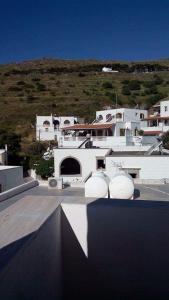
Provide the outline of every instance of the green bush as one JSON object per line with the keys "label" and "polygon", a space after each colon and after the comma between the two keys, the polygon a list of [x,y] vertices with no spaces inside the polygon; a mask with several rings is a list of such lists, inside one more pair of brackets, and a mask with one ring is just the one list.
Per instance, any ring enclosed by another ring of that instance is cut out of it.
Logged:
{"label": "green bush", "polygon": [[159,85],[161,85],[164,81],[160,76],[155,74],[154,77],[154,84]]}
{"label": "green bush", "polygon": [[10,86],[8,89],[8,91],[14,92],[18,92],[22,91],[22,88],[21,88],[17,86]]}
{"label": "green bush", "polygon": [[37,82],[37,90],[40,91],[46,91],[46,86],[44,84]]}
{"label": "green bush", "polygon": [[107,81],[103,83],[102,86],[104,89],[112,89],[113,87],[111,82]]}
{"label": "green bush", "polygon": [[53,176],[54,170],[54,159],[52,158],[48,160],[47,161],[43,159],[39,160],[36,165],[35,167],[36,171],[36,174],[41,176],[43,179],[47,179],[49,177]]}
{"label": "green bush", "polygon": [[124,80],[123,79],[122,84],[127,85],[128,85],[130,81],[128,80]]}
{"label": "green bush", "polygon": [[143,81],[143,86],[147,88],[151,88],[155,86],[155,85],[154,81],[145,81],[144,83]]}
{"label": "green bush", "polygon": [[169,149],[169,131],[168,131],[164,133],[162,137],[162,140],[164,148]]}
{"label": "green bush", "polygon": [[111,101],[115,102],[116,100],[116,95],[117,94],[107,91],[105,92],[105,96],[109,98]]}
{"label": "green bush", "polygon": [[124,85],[122,88],[122,94],[125,95],[130,95],[131,93],[128,85]]}
{"label": "green bush", "polygon": [[136,80],[131,80],[128,84],[129,89],[132,90],[140,90],[140,85],[141,85],[140,81]]}
{"label": "green bush", "polygon": [[146,95],[157,94],[158,92],[158,90],[156,86],[153,86],[153,87],[145,89],[144,91]]}

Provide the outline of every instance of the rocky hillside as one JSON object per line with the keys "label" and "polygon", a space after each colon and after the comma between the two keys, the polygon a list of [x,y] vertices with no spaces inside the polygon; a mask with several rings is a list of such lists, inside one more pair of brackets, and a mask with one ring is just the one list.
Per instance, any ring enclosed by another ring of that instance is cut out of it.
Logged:
{"label": "rocky hillside", "polygon": [[[0,127],[5,128],[10,127],[23,136],[32,136],[34,131],[35,119],[36,114],[47,114],[54,113],[58,115],[78,115],[87,119],[88,121],[93,119],[96,110],[101,109],[106,106],[115,106],[116,98],[117,93],[117,103],[119,106],[148,108],[160,99],[169,95],[169,60],[154,62],[130,63],[124,62],[102,61],[89,60],[83,61],[55,60],[51,59],[44,59],[36,61],[30,61],[17,64],[1,65],[0,68]],[[119,73],[103,73],[101,69],[105,66],[110,67],[115,70]]]}

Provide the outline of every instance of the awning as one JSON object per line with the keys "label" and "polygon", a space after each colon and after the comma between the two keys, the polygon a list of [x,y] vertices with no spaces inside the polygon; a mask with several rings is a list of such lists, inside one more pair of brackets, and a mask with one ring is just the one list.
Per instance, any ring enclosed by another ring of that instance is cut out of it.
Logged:
{"label": "awning", "polygon": [[144,135],[158,135],[163,132],[161,131],[144,131]]}
{"label": "awning", "polygon": [[71,126],[61,128],[64,130],[99,130],[110,129],[115,125],[112,123],[110,124],[78,124]]}
{"label": "awning", "polygon": [[144,121],[148,121],[161,120],[169,120],[169,117],[165,117],[155,116],[150,116],[141,120]]}

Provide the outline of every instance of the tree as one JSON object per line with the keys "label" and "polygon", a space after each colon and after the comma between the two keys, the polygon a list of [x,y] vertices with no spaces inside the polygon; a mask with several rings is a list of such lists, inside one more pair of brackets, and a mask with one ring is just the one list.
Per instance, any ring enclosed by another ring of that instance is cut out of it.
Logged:
{"label": "tree", "polygon": [[35,166],[36,172],[36,174],[41,176],[43,179],[47,179],[49,177],[53,176],[54,170],[54,159],[52,158],[48,160],[47,161],[43,159],[39,160],[36,164]]}
{"label": "tree", "polygon": [[13,130],[7,129],[1,129],[0,132],[0,148],[4,148],[6,144],[8,147],[8,160],[9,164],[14,165],[18,165],[19,163],[19,157],[18,155],[20,151],[21,147],[20,145],[21,141],[21,136],[12,131]]}
{"label": "tree", "polygon": [[169,131],[168,131],[164,133],[162,137],[162,140],[164,148],[169,149]]}
{"label": "tree", "polygon": [[34,141],[36,142],[31,143],[29,146],[27,151],[29,155],[38,156],[43,156],[41,155],[45,152],[46,148],[46,147],[45,143],[38,141]]}

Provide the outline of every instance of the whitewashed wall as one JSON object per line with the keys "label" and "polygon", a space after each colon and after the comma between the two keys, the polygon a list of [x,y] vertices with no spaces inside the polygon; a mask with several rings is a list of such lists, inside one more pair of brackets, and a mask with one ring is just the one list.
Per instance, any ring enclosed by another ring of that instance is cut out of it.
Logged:
{"label": "whitewashed wall", "polygon": [[[105,137],[99,136],[97,137],[91,137],[91,141],[93,142],[93,146],[104,148],[110,148],[118,146],[126,146],[126,137],[115,137],[117,136],[110,137],[112,136]],[[61,137],[59,141],[59,147],[65,147],[76,148],[80,146],[86,138],[87,137]],[[85,147],[84,145],[83,149]]]}
{"label": "whitewashed wall", "polygon": [[116,164],[120,166],[122,168],[136,168],[140,169],[139,173],[140,179],[158,179],[169,178],[169,157],[165,156],[123,156],[117,157],[113,156],[109,156],[107,157],[106,158],[106,170],[107,174],[111,177],[113,173],[114,165]]}
{"label": "whitewashed wall", "polygon": [[[55,117],[51,115],[49,116],[36,116],[36,138],[37,140],[46,141],[55,140],[59,138],[61,133],[60,128],[64,128],[65,127],[74,125],[74,121],[77,121],[77,117],[71,116],[69,116]],[[58,120],[59,122],[59,126],[58,128],[54,128],[53,122],[54,120]],[[44,127],[43,124],[46,120],[47,121],[50,123],[50,126]],[[69,122],[69,124],[64,124],[64,123],[67,119]]]}
{"label": "whitewashed wall", "polygon": [[[76,178],[82,181],[88,176],[90,172],[95,171],[96,171],[97,161],[97,157],[104,157],[109,153],[110,149],[67,149],[63,148],[65,149],[54,149],[54,155],[55,173],[55,177],[59,177],[61,176],[64,180],[66,182],[71,182],[75,180]],[[60,166],[63,160],[69,157],[70,157],[74,158],[78,160],[81,166],[81,176],[72,176],[60,175]]]}
{"label": "whitewashed wall", "polygon": [[[169,100],[165,101],[161,101],[160,106],[160,111],[161,117],[168,117],[169,115]],[[165,107],[167,107],[167,111],[165,111]]]}
{"label": "whitewashed wall", "polygon": [[6,154],[4,150],[0,150],[0,165],[4,165],[5,163],[6,158]]}
{"label": "whitewashed wall", "polygon": [[121,121],[128,122],[132,122],[130,121],[137,122],[140,120],[140,114],[144,114],[144,117],[147,117],[147,110],[134,109],[120,108],[118,109],[114,109],[98,111],[96,113],[96,118],[100,115],[104,116],[103,117],[103,121],[101,122],[106,122],[106,115],[108,114],[112,114],[114,116],[117,114],[115,113],[119,113],[123,114]]}

